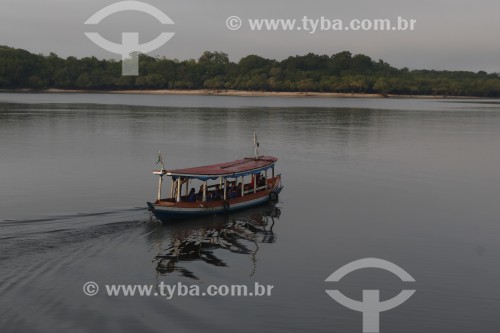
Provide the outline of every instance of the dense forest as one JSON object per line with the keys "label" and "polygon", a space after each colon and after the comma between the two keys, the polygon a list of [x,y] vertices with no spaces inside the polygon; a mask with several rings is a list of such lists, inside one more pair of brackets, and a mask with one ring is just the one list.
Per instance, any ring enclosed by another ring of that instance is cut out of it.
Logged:
{"label": "dense forest", "polygon": [[99,90],[156,89],[196,89],[307,92],[370,93],[389,94],[500,97],[500,75],[496,73],[490,74],[484,72],[420,70],[398,69],[381,60],[375,61],[363,54],[354,55],[345,51],[329,56],[310,53],[303,56],[292,56],[280,61],[264,58],[257,55],[249,55],[236,62],[230,62],[227,54],[220,52],[205,52],[196,60],[180,60],[140,55],[139,64],[140,76],[121,76],[121,62],[113,60],[100,60],[94,57],[78,59],[74,57],[62,58],[53,53],[46,55],[37,55],[21,49],[0,46],[0,89],[45,89],[49,88]]}

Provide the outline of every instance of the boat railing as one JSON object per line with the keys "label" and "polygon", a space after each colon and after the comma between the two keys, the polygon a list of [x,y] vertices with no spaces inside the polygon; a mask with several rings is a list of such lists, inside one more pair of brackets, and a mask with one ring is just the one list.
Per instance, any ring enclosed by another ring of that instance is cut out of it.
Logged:
{"label": "boat railing", "polygon": [[[273,178],[269,177],[271,178],[266,179],[264,185],[259,186],[254,189],[252,183],[248,183],[243,186],[249,186],[248,189],[243,191],[243,196],[248,195],[265,190],[269,190],[280,186],[281,182],[281,175],[277,175]],[[221,185],[216,183],[216,184],[207,185],[206,188],[207,193],[212,192],[218,187],[221,194],[224,190],[224,182],[221,187]],[[178,201],[173,197],[167,197],[157,201],[157,203],[161,202],[168,203],[166,202],[175,203]],[[180,202],[187,202],[189,195],[180,195]],[[232,182],[228,182],[228,190]]]}
{"label": "boat railing", "polygon": [[255,192],[262,191],[260,190],[265,190],[269,187],[266,185],[258,187],[255,190],[252,188],[243,192],[245,194],[251,194]]}

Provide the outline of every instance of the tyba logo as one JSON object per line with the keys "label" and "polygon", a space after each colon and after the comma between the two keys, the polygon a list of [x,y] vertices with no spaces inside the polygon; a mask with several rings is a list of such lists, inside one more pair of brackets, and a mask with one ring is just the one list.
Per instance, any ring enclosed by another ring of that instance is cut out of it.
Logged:
{"label": "tyba logo", "polygon": [[[106,50],[116,54],[120,54],[122,58],[122,75],[129,75],[131,76],[139,74],[138,57],[137,52],[147,53],[159,48],[173,37],[175,33],[167,32],[163,32],[155,39],[149,42],[143,44],[139,44],[139,32],[122,32],[122,44],[117,44],[105,39],[98,33],[94,32],[86,32],[85,35],[93,42],[97,45]],[[87,25],[94,25],[98,24],[105,18],[116,13],[126,11],[137,11],[146,13],[154,17],[162,24],[175,24],[165,13],[156,8],[146,3],[135,1],[122,1],[110,5],[100,10],[89,18],[85,23]]]}
{"label": "tyba logo", "polygon": [[[363,313],[363,332],[379,333],[379,321],[380,313],[394,308],[400,305],[409,299],[415,292],[415,290],[403,290],[396,296],[390,300],[380,301],[380,290],[363,290],[363,300],[359,301],[348,298],[338,290],[326,290],[327,294],[340,304],[350,309]],[[364,258],[350,263],[340,268],[327,278],[325,282],[339,282],[345,276],[351,272],[366,268],[377,268],[386,270],[396,275],[404,282],[415,282],[412,276],[400,267],[392,263],[385,260],[374,258]]]}

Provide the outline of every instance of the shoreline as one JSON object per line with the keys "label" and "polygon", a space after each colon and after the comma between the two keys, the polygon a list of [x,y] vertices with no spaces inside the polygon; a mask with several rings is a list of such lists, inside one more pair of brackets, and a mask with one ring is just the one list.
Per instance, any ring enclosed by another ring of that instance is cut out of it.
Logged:
{"label": "shoreline", "polygon": [[465,96],[422,95],[402,95],[388,94],[366,93],[344,93],[322,92],[277,92],[255,91],[225,90],[219,90],[199,89],[195,90],[177,89],[141,90],[91,90],[69,89],[56,89],[52,88],[44,90],[21,89],[13,90],[0,90],[0,93],[68,93],[91,94],[125,94],[148,95],[184,95],[207,96],[223,96],[246,97],[284,97],[307,98],[373,98],[418,99],[486,99],[485,97]]}

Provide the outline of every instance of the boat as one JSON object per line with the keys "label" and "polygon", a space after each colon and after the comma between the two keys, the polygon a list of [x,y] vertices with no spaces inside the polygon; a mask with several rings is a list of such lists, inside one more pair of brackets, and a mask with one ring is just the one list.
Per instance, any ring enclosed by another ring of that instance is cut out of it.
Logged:
{"label": "boat", "polygon": [[[147,202],[147,206],[157,220],[164,222],[213,215],[224,214],[271,202],[277,202],[283,187],[281,180],[281,174],[275,174],[275,168],[278,158],[271,156],[260,156],[258,149],[259,145],[254,133],[255,156],[228,162],[182,169],[166,170],[160,152],[159,161],[163,167],[159,170],[154,170],[153,174],[159,176],[157,199],[153,202]],[[162,188],[165,176],[170,179],[171,186],[169,196],[162,199]],[[197,193],[195,188],[199,188]]]}

